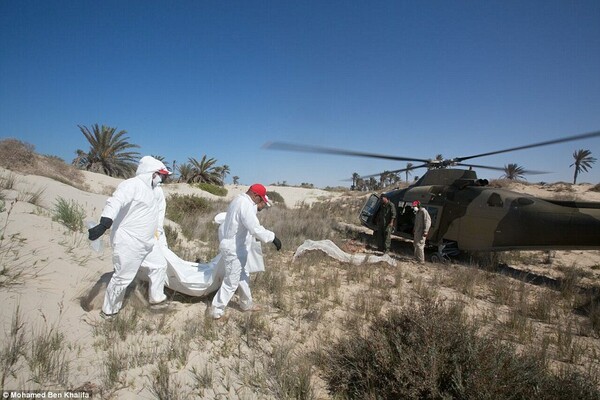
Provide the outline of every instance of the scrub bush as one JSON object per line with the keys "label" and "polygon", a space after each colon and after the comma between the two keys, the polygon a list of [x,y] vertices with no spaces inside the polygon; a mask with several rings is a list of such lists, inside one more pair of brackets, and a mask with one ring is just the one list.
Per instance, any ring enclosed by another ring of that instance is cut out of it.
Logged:
{"label": "scrub bush", "polygon": [[21,168],[34,166],[36,163],[36,159],[33,145],[11,138],[0,140],[0,166],[13,170],[20,170]]}
{"label": "scrub bush", "polygon": [[313,211],[308,205],[292,209],[288,209],[276,206],[262,211],[258,216],[262,224],[268,229],[273,231],[283,242],[286,249],[294,248],[300,245],[307,239],[315,240],[332,239],[334,235],[336,223],[332,216],[325,212]]}
{"label": "scrub bush", "polygon": [[23,173],[44,176],[80,189],[85,190],[89,189],[84,181],[84,176],[82,172],[73,166],[64,162],[61,158],[50,155],[40,155],[34,152],[34,145],[15,139],[9,138],[0,140],[0,166],[13,171],[18,171]]}
{"label": "scrub bush", "polygon": [[428,300],[419,305],[412,305],[401,311],[393,310],[386,316],[375,320],[367,333],[350,332],[349,337],[343,338],[321,353],[319,366],[324,370],[330,391],[340,398],[432,399],[443,398],[478,399],[534,398],[542,399],[597,399],[600,393],[593,383],[577,373],[569,371],[556,375],[550,373],[543,358],[530,353],[517,354],[514,348],[489,336],[480,337],[475,323],[468,321],[461,306],[454,305],[446,306],[434,300]]}
{"label": "scrub bush", "polygon": [[16,182],[17,184],[17,178],[12,172],[7,175],[9,176],[0,176],[0,188],[8,190],[10,190],[14,189]]}
{"label": "scrub bush", "polygon": [[273,191],[271,191],[267,192],[267,194],[271,203],[276,204],[279,206],[284,206],[285,208],[285,201],[281,194],[277,192]]}
{"label": "scrub bush", "polygon": [[209,201],[203,198],[193,195],[187,195],[171,194],[166,201],[166,217],[175,222],[181,224],[185,219],[192,218],[208,210],[210,207]]}
{"label": "scrub bush", "polygon": [[202,190],[215,195],[218,196],[222,197],[226,196],[228,192],[226,188],[212,184],[208,183],[200,183],[192,185]]}
{"label": "scrub bush", "polygon": [[61,223],[73,231],[80,232],[83,230],[83,221],[86,215],[83,206],[72,200],[68,201],[61,197],[59,197],[54,206],[54,211],[53,220]]}

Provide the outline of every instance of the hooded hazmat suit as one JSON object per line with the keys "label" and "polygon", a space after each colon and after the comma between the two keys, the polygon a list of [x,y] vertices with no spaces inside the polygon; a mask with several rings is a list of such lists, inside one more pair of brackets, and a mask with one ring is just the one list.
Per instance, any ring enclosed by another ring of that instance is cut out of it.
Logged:
{"label": "hooded hazmat suit", "polygon": [[241,288],[239,295],[242,309],[247,310],[252,308],[252,300],[248,283],[248,274],[244,269],[248,255],[248,240],[250,236],[259,240],[264,243],[274,242],[275,234],[261,226],[257,216],[257,206],[248,194],[244,193],[237,196],[230,204],[224,221],[219,229],[220,244],[219,249],[224,262],[225,274],[221,286],[213,298],[211,314],[215,318],[220,318],[223,314],[226,307],[238,288]]}
{"label": "hooded hazmat suit", "polygon": [[[116,314],[122,306],[126,288],[133,281],[140,266],[144,262],[148,267],[150,284],[149,293],[150,303],[159,303],[165,300],[164,287],[166,272],[166,261],[160,250],[160,246],[155,246],[158,241],[165,241],[163,226],[166,207],[165,197],[162,188],[158,185],[153,184],[153,173],[162,170],[166,170],[165,166],[161,161],[149,156],[144,156],[140,161],[135,176],[120,183],[114,193],[107,201],[102,213],[102,217],[110,218],[113,222],[111,236],[111,242],[113,249],[113,257],[114,273],[107,287],[102,311],[108,315]],[[154,246],[157,250],[151,255]]]}

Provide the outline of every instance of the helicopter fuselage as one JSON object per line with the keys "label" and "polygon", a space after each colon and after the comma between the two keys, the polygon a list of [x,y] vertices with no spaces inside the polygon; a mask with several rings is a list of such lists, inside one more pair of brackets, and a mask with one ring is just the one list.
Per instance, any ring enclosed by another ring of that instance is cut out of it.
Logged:
{"label": "helicopter fuselage", "polygon": [[[391,202],[397,206],[396,235],[412,239],[413,212],[410,206],[414,200],[419,200],[431,215],[432,223],[428,239],[429,244],[455,243],[458,249],[466,251],[543,250],[554,249],[600,249],[600,203],[571,201],[548,200],[500,188],[487,187],[487,181],[477,179],[474,171],[448,169],[428,171],[417,183],[410,187],[385,193]],[[361,212],[360,218],[363,225],[375,230],[374,218],[379,206],[379,195],[372,195]]]}

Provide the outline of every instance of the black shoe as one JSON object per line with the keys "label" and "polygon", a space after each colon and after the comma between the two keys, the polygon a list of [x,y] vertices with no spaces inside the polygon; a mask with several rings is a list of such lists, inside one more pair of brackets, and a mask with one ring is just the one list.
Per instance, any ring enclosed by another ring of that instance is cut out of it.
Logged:
{"label": "black shoe", "polygon": [[169,307],[170,301],[169,303],[168,299],[166,299],[158,303],[150,303],[150,308],[153,310],[160,310]]}
{"label": "black shoe", "polygon": [[119,313],[107,314],[102,311],[100,311],[100,317],[104,319],[105,320],[109,321],[115,319],[118,314]]}

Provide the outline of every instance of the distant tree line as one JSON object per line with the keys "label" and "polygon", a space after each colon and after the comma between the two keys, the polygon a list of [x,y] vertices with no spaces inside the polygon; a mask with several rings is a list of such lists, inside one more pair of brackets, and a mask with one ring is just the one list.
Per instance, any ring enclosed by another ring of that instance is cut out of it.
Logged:
{"label": "distant tree line", "polygon": [[[352,183],[351,190],[364,191],[376,191],[397,185],[401,181],[400,172],[395,172],[385,171],[379,175],[379,180],[375,176],[361,177],[358,173],[354,172],[352,176]],[[591,151],[586,149],[580,149],[573,153],[574,162],[569,166],[574,168],[574,173],[573,184],[577,183],[578,175],[583,172],[588,172],[597,159],[593,157]],[[529,172],[525,168],[515,163],[510,163],[504,166],[502,178],[516,181],[525,180],[524,176]],[[407,163],[405,168],[402,170],[405,174],[407,183],[413,167],[413,163]],[[442,155],[438,154],[435,159],[439,161],[443,159]]]}
{"label": "distant tree line", "polygon": [[[114,177],[127,178],[133,176],[137,168],[140,153],[131,150],[141,146],[130,143],[125,130],[117,131],[116,128],[95,124],[89,127],[78,125],[78,127],[91,146],[87,152],[80,149],[76,151],[76,157],[71,163],[78,168]],[[190,157],[186,163],[178,165],[173,160],[171,168],[176,174],[177,182],[194,183],[208,183],[223,187],[225,178],[230,172],[230,167],[226,165],[219,166],[216,159],[203,155],[200,160]],[[168,166],[163,156],[153,154],[154,158],[158,159]],[[236,185],[240,177],[234,175],[233,180]]]}
{"label": "distant tree line", "polygon": [[[77,125],[91,146],[87,152],[78,149],[72,164],[78,168],[115,177],[126,178],[133,176],[137,167],[137,161],[140,155],[137,151],[132,151],[140,146],[130,143],[125,129],[117,132],[117,128],[95,124],[90,127]],[[184,164],[176,165],[176,161],[172,161],[172,170],[177,173],[176,178],[177,182],[194,183],[206,183],[223,186],[225,178],[231,173],[229,165],[218,166],[216,159],[203,155],[200,160],[190,157]],[[352,190],[365,191],[372,191],[379,190],[396,185],[403,180],[400,175],[403,171],[407,183],[413,167],[413,163],[407,163],[406,168],[399,172],[384,171],[377,176],[360,177],[355,171],[352,176]],[[573,183],[576,184],[579,174],[589,171],[596,160],[589,149],[580,149],[573,153],[574,162],[569,166],[574,168],[574,174]],[[523,180],[527,171],[521,166],[514,163],[505,165],[502,178],[513,180]],[[240,176],[233,176],[233,183],[238,184]],[[166,164],[163,156],[153,156]],[[443,160],[442,154],[438,154],[435,160]],[[301,187],[313,187],[308,183],[303,183]]]}

